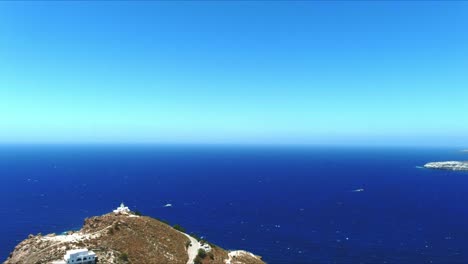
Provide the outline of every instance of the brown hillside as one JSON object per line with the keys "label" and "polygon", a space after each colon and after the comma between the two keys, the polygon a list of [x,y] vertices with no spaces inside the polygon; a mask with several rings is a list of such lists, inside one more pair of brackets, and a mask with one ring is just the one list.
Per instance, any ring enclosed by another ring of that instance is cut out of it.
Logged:
{"label": "brown hillside", "polygon": [[45,236],[38,235],[36,236],[30,235],[29,238],[19,243],[4,264],[32,264],[49,263],[62,259],[68,249],[86,248],[95,252],[99,263],[106,263],[165,264],[169,263],[180,264],[193,263],[216,264],[260,264],[264,262],[258,257],[243,251],[228,252],[218,247],[211,245],[211,251],[199,255],[189,263],[189,248],[198,253],[198,246],[202,245],[194,239],[155,219],[148,217],[129,214],[111,214],[86,219],[83,228],[76,232],[70,232],[66,235],[58,235],[52,234]]}

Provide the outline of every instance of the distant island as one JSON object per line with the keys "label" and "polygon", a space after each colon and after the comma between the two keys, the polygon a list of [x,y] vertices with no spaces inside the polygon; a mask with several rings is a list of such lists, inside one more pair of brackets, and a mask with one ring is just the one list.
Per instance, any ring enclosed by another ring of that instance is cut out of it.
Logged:
{"label": "distant island", "polygon": [[122,203],[120,207],[108,214],[85,219],[84,226],[78,231],[70,231],[64,234],[32,235],[17,245],[4,264],[31,264],[50,263],[54,264],[83,263],[91,264],[100,263],[118,263],[125,264],[132,263],[136,264],[140,263],[206,264],[264,264],[260,257],[243,250],[228,251],[201,239],[194,235],[186,234],[183,228],[177,225],[171,226],[161,221],[131,211]]}
{"label": "distant island", "polygon": [[461,171],[468,171],[468,161],[444,161],[442,162],[430,162],[424,165],[425,168],[434,169],[448,170]]}

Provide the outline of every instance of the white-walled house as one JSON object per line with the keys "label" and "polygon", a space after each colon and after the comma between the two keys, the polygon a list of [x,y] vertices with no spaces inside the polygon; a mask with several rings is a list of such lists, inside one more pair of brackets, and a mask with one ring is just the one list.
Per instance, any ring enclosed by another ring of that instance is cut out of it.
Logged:
{"label": "white-walled house", "polygon": [[64,259],[67,264],[95,264],[96,260],[96,254],[92,251],[87,250],[89,249],[73,249],[75,250],[70,250],[65,253]]}

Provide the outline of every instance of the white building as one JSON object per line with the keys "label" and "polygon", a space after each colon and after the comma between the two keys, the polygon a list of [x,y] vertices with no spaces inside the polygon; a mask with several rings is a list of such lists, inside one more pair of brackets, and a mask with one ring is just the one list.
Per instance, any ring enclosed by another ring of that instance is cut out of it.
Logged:
{"label": "white building", "polygon": [[96,254],[92,251],[87,250],[89,249],[73,249],[75,250],[71,250],[67,251],[64,257],[65,263],[70,264],[95,264],[96,262]]}
{"label": "white building", "polygon": [[130,211],[128,207],[124,205],[123,201],[118,208],[112,211],[117,214],[126,214],[130,213]]}
{"label": "white building", "polygon": [[204,243],[200,245],[200,248],[204,250],[206,252],[211,252],[212,249],[210,245],[206,243]]}

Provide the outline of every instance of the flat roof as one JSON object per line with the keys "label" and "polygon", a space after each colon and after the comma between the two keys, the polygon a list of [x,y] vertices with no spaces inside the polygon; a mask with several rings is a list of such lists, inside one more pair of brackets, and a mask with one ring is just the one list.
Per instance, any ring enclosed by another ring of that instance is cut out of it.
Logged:
{"label": "flat roof", "polygon": [[72,256],[70,255],[82,255],[80,254],[87,256],[94,256],[96,255],[95,252],[91,251],[87,249],[74,249],[72,250],[68,250],[63,258],[67,260],[68,259]]}
{"label": "flat roof", "polygon": [[77,249],[69,250],[65,253],[70,254],[72,254],[81,252],[85,252],[89,251],[88,249],[84,248],[82,249]]}

